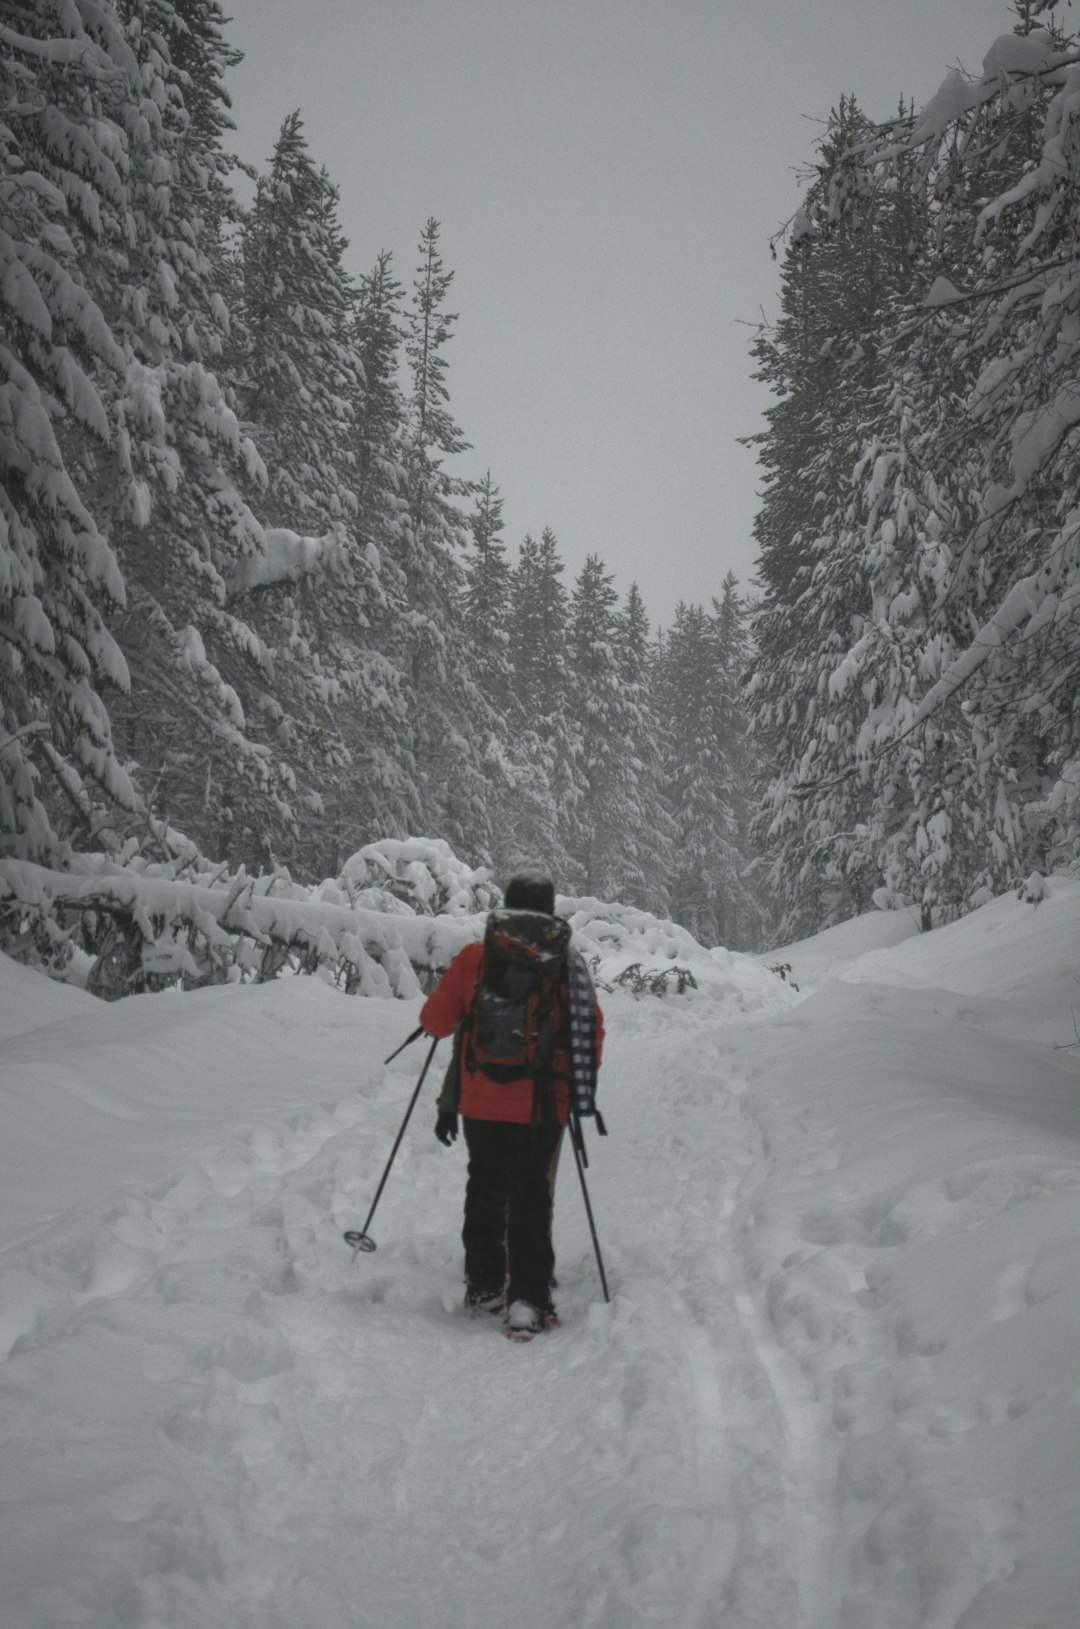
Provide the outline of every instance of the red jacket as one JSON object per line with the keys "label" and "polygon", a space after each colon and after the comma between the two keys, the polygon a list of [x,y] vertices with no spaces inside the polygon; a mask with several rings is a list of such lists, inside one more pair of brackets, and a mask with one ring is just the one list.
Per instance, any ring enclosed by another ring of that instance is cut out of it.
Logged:
{"label": "red jacket", "polygon": [[[482,942],[472,942],[459,952],[420,1010],[420,1025],[433,1037],[449,1037],[463,1021],[471,1005],[479,983],[483,954]],[[463,1050],[461,1069],[460,1113],[466,1118],[528,1124],[533,1117],[533,1082],[526,1078],[504,1083],[493,1082],[479,1070],[470,1070]],[[566,1125],[568,1117],[570,1058],[564,1047],[555,1052],[554,1065],[557,1113],[560,1124]],[[597,1003],[596,1049],[598,1066],[601,1058],[604,1030],[602,1014]],[[555,1017],[557,1033],[564,1015],[557,1006]]]}

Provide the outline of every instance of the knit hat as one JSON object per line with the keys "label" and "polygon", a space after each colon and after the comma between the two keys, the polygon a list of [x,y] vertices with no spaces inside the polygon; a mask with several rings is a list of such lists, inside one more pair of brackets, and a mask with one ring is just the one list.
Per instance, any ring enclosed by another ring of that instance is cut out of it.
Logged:
{"label": "knit hat", "polygon": [[507,883],[504,896],[504,904],[507,909],[528,910],[554,915],[555,909],[555,891],[553,882],[540,870],[517,873]]}

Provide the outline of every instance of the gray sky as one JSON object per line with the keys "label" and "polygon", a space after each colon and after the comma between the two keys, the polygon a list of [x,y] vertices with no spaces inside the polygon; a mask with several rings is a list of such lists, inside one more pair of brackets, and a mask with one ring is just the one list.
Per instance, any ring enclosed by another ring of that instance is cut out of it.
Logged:
{"label": "gray sky", "polygon": [[450,309],[461,314],[448,355],[451,408],[473,447],[462,473],[491,471],[502,492],[511,554],[525,533],[553,527],[572,577],[589,551],[602,555],[622,594],[636,578],[653,622],[668,620],[679,597],[708,601],[730,567],[747,584],[754,569],[755,457],[736,440],[758,428],[768,396],[750,377],[749,338],[761,311],[775,312],[779,269],[770,259],[768,239],[798,206],[799,180],[830,107],[851,90],[872,118],[890,117],[901,95],[925,103],[953,64],[977,72],[989,44],[1016,21],[1007,0],[510,0],[231,0],[230,39],[246,56],[231,78],[239,155],[262,167],[286,114],[300,107],[312,153],[338,183],[351,270],[368,271],[379,249],[392,249],[399,280],[411,287],[419,232],[429,215],[441,221],[444,265],[455,272]]}

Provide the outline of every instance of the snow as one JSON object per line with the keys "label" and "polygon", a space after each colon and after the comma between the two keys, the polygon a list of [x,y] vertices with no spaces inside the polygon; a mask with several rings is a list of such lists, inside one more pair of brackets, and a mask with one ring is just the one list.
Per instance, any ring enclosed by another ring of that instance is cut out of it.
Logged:
{"label": "snow", "polygon": [[263,549],[260,553],[245,556],[237,564],[230,587],[231,594],[242,595],[255,589],[283,582],[296,582],[305,576],[340,563],[342,552],[340,539],[333,532],[321,537],[303,536],[286,528],[265,528]]}
{"label": "snow", "polygon": [[1003,73],[1038,74],[1067,59],[1067,53],[1056,52],[1051,37],[1047,31],[1035,28],[1025,36],[1010,33],[999,36],[983,59],[983,80],[988,81]]}
{"label": "snow", "polygon": [[[352,1264],[340,1230],[363,1222],[415,1081],[423,1048],[380,1062],[414,1027],[418,1002],[356,999],[316,977],[129,998],[110,1006],[0,959],[0,1388],[0,1620],[6,1628],[489,1629],[596,1625],[603,1629],[1073,1629],[1080,1578],[1076,1351],[1080,1345],[1080,1044],[1080,883],[1053,876],[1035,906],[1012,894],[925,936],[905,911],[878,911],[760,958],[697,955],[735,997],[603,995],[609,1035],[600,1089],[610,1137],[590,1140],[590,1189],[613,1298],[604,1306],[572,1162],[561,1168],[555,1232],[562,1328],[521,1347],[461,1315],[459,1229],[465,1157],[431,1136],[442,1047],[371,1227],[379,1249]],[[584,928],[644,947],[653,928],[579,901]]]}
{"label": "snow", "polygon": [[940,308],[955,303],[964,299],[963,295],[947,277],[940,275],[935,278],[923,301],[924,308]]}
{"label": "snow", "polygon": [[912,140],[923,141],[943,134],[949,125],[978,103],[977,90],[960,71],[953,69],[948,74],[930,101],[921,109],[914,122]]}

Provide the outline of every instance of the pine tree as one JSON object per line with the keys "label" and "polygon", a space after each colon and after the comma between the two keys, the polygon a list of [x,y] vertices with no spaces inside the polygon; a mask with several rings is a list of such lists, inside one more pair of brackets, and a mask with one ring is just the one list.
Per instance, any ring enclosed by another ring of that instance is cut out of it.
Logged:
{"label": "pine tree", "polygon": [[748,743],[748,724],[744,688],[752,657],[748,604],[740,593],[734,572],[729,571],[723,581],[720,598],[713,600],[711,619],[716,647],[719,696],[718,715],[728,802],[732,819],[731,842],[723,840],[718,858],[716,923],[719,942],[729,948],[746,949],[756,946],[765,920],[762,904],[751,881],[753,853],[750,838],[752,773]]}
{"label": "pine tree", "polygon": [[666,793],[666,768],[664,750],[665,722],[661,714],[659,685],[648,619],[637,583],[632,583],[615,624],[615,642],[626,733],[622,744],[626,759],[627,795],[621,818],[622,877],[616,882],[616,897],[662,916],[670,914],[669,884],[673,866],[675,829]]}
{"label": "pine tree", "polygon": [[859,534],[853,477],[876,412],[885,352],[883,317],[910,286],[920,222],[907,169],[898,165],[856,218],[836,223],[812,212],[867,139],[870,127],[853,99],[844,100],[823,145],[820,178],[811,189],[803,231],[789,250],[784,276],[784,316],[774,337],[757,345],[769,381],[780,396],[761,444],[770,482],[756,529],[761,548],[759,571],[766,592],[753,628],[757,655],[750,691],[755,742],[764,767],[761,807],[754,824],[754,838],[768,856],[771,889],[782,906],[781,937],[807,932],[865,908],[881,874],[870,822],[874,787],[859,754],[864,722],[861,691],[849,684],[852,650],[862,651],[873,618],[870,573]]}
{"label": "pine tree", "polygon": [[[270,473],[264,511],[275,527],[313,538],[286,572],[253,571],[245,611],[274,662],[274,730],[296,766],[305,811],[295,810],[297,823],[322,846],[322,867],[335,865],[359,839],[355,792],[358,749],[363,767],[394,780],[386,750],[367,752],[368,731],[384,741],[397,722],[394,697],[385,683],[392,670],[375,648],[372,624],[384,605],[379,552],[362,535],[356,486],[360,448],[357,418],[364,380],[356,342],[356,294],[342,265],[346,244],[337,219],[338,190],[309,154],[298,112],[285,119],[267,174],[261,179],[243,237],[244,311],[249,342],[242,389],[246,417],[255,425]],[[315,868],[320,858],[307,845],[307,863]]]}
{"label": "pine tree", "polygon": [[454,273],[445,270],[439,250],[439,222],[429,219],[420,238],[420,255],[406,327],[405,348],[411,383],[405,453],[407,511],[400,564],[404,573],[408,616],[403,656],[413,693],[413,737],[423,809],[456,851],[479,862],[491,856],[494,813],[493,779],[499,769],[497,722],[478,680],[470,644],[454,621],[465,589],[464,559],[469,527],[459,502],[472,496],[472,484],[447,470],[444,461],[469,449],[449,409],[446,350],[457,318],[445,308]]}
{"label": "pine tree", "polygon": [[284,120],[267,173],[259,178],[255,201],[243,229],[243,300],[249,347],[244,370],[244,417],[257,427],[259,444],[271,476],[263,509],[268,523],[318,535],[356,515],[355,446],[351,430],[362,379],[350,340],[354,294],[342,265],[345,245],[337,220],[337,189],[309,154],[299,111]]}
{"label": "pine tree", "polygon": [[408,534],[407,407],[400,381],[403,336],[402,287],[393,274],[391,254],[383,252],[360,283],[352,340],[363,377],[356,408],[356,455],[357,531],[362,548],[375,560],[385,598],[368,609],[372,662],[379,665],[382,705],[369,711],[358,740],[353,738],[353,791],[355,824],[360,834],[404,836],[423,827],[411,725],[415,699],[410,676],[406,670],[409,608],[403,562]]}
{"label": "pine tree", "polygon": [[355,406],[356,464],[355,484],[361,537],[378,552],[384,585],[400,596],[404,591],[404,576],[395,563],[404,551],[403,535],[406,506],[405,444],[407,409],[399,378],[400,354],[403,343],[401,304],[404,289],[394,276],[390,252],[381,252],[371,273],[360,280],[351,342],[362,373]]}
{"label": "pine tree", "polygon": [[633,719],[624,690],[618,657],[617,594],[599,556],[589,555],[575,582],[570,608],[568,652],[573,688],[567,700],[580,742],[582,800],[569,822],[568,845],[581,874],[585,894],[614,900],[644,888],[645,880],[639,854],[628,852],[625,841],[626,811],[636,798],[637,767],[634,752]]}
{"label": "pine tree", "polygon": [[567,668],[567,593],[561,581],[564,568],[555,534],[546,527],[539,541],[527,535],[523,541],[509,583],[508,629],[512,698],[508,716],[514,775],[514,821],[504,832],[503,863],[508,870],[523,865],[539,865],[557,879],[560,891],[573,894],[580,885],[580,875],[566,847],[566,835],[581,797],[578,741],[570,714]]}
{"label": "pine tree", "polygon": [[[138,807],[136,788],[116,759],[103,685],[113,706],[129,688],[129,663],[107,625],[129,600],[127,534],[144,529],[153,507],[193,475],[196,493],[231,490],[224,468],[245,449],[209,369],[220,324],[201,251],[210,194],[221,203],[221,170],[200,167],[207,125],[194,126],[182,97],[193,77],[175,67],[169,48],[188,29],[187,12],[203,23],[210,83],[214,73],[213,9],[133,2],[123,10],[76,0],[64,8],[32,14],[16,7],[1,75],[5,106],[20,113],[14,126],[4,126],[4,296],[11,309],[2,351],[7,419],[13,433],[6,439],[4,581],[9,591],[5,722],[15,738],[2,754],[2,822],[19,847],[40,851],[53,841],[36,766],[25,748],[32,736],[83,824],[89,805],[79,777],[96,782],[121,804]],[[156,674],[176,664],[176,645],[153,615],[144,620]]]}
{"label": "pine tree", "polygon": [[134,224],[128,236],[88,259],[87,276],[128,357],[124,380],[110,395],[110,412],[118,426],[114,452],[81,457],[83,479],[107,520],[128,583],[128,613],[113,621],[132,673],[131,691],[111,704],[119,738],[160,813],[212,847],[222,834],[222,788],[226,780],[242,790],[236,802],[269,817],[287,795],[288,773],[249,732],[236,681],[247,670],[257,672],[250,630],[238,622],[227,603],[234,577],[264,546],[264,533],[245,496],[258,491],[261,466],[251,442],[242,435],[228,394],[214,370],[224,363],[229,318],[217,286],[225,255],[223,236],[235,213],[227,185],[233,163],[221,146],[230,123],[223,75],[238,57],[224,39],[222,13],[213,0],[145,0],[125,7],[126,32],[145,82],[156,84],[153,140],[130,165],[125,184]]}
{"label": "pine tree", "polygon": [[[999,889],[1025,865],[1024,808],[1051,816],[1028,851],[1056,843],[1052,774],[1075,759],[1077,737],[1065,696],[1078,673],[1073,586],[1080,578],[1071,441],[1077,274],[1069,218],[1080,147],[1064,138],[1073,67],[1063,74],[1063,40],[1032,31],[1030,7],[1020,6],[1017,45],[999,41],[987,76],[968,95],[895,122],[857,143],[809,202],[811,231],[860,234],[881,216],[880,198],[903,195],[916,245],[913,287],[895,279],[877,325],[877,343],[890,368],[863,404],[863,454],[823,533],[829,541],[798,611],[819,618],[832,649],[823,640],[816,698],[800,721],[803,747],[790,781],[774,781],[774,841],[790,862],[802,847],[801,877],[828,868],[808,851],[808,839],[837,845],[833,880],[859,878],[862,899],[876,870],[897,896],[921,904],[925,922],[964,908],[980,888]],[[843,557],[863,584],[855,619],[837,614]],[[803,818],[799,834],[787,804],[797,780]]]}
{"label": "pine tree", "polygon": [[740,863],[733,768],[730,759],[731,710],[728,677],[716,619],[709,617],[702,606],[680,602],[664,644],[662,693],[666,714],[668,794],[674,819],[675,847],[671,887],[672,915],[706,945],[726,943],[725,930],[738,907],[740,896]]}
{"label": "pine tree", "polygon": [[511,569],[501,535],[504,529],[502,516],[503,500],[489,470],[476,489],[474,510],[469,520],[473,549],[467,560],[465,582],[461,605],[461,624],[476,656],[480,680],[489,699],[501,715],[505,715],[509,699],[508,627]]}

